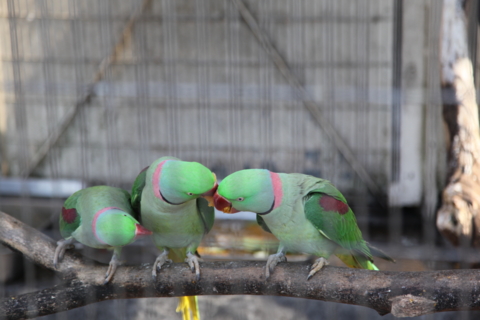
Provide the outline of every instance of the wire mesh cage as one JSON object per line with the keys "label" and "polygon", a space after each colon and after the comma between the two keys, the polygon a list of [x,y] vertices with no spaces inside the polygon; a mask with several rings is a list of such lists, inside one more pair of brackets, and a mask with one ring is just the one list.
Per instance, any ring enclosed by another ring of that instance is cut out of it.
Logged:
{"label": "wire mesh cage", "polygon": [[[81,1],[77,0],[8,0],[0,3],[0,156],[2,175],[0,179],[0,209],[58,239],[57,224],[59,211],[65,198],[82,187],[102,184],[130,189],[137,174],[154,160],[167,155],[205,164],[221,179],[238,169],[263,168],[278,172],[299,172],[330,180],[345,195],[355,212],[365,239],[379,245],[400,261],[396,266],[384,265],[388,270],[424,270],[445,268],[455,263],[476,263],[468,249],[459,252],[446,248],[435,230],[434,215],[439,187],[444,183],[443,144],[437,54],[441,4],[434,1],[404,2],[400,0],[322,1],[162,0]],[[320,302],[264,297],[203,298],[200,309],[211,319],[269,318],[261,303],[278,311],[278,319],[348,317],[375,318],[374,311]],[[254,216],[246,214],[243,220],[232,220],[217,212],[216,228],[204,241],[204,254],[213,259],[262,258],[276,246],[275,239],[260,235],[251,225]],[[163,312],[172,299],[104,302],[106,309],[95,305],[56,316],[60,318],[81,317],[170,318],[176,315]],[[5,296],[46,285],[52,277],[26,261],[15,265],[18,256],[2,248],[0,295]],[[126,255],[134,255],[139,247],[147,247],[128,262],[150,262],[154,251],[147,242],[139,242]],[[84,248],[85,253],[107,263],[103,254]],[[16,270],[11,266],[24,265],[24,271]]]}

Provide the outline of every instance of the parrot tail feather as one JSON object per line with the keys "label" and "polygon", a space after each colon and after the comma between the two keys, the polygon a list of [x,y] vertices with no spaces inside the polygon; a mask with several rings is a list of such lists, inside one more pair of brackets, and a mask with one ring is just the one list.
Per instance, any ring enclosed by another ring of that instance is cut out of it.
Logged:
{"label": "parrot tail feather", "polygon": [[352,268],[356,268],[379,271],[377,270],[379,270],[374,263],[367,258],[362,256],[356,255],[340,254],[336,254],[337,257],[349,267]]}
{"label": "parrot tail feather", "polygon": [[369,248],[372,255],[383,259],[391,262],[395,263],[395,260],[389,256],[381,250],[367,243],[368,248]]}
{"label": "parrot tail feather", "polygon": [[182,312],[183,320],[200,320],[200,315],[198,305],[197,297],[195,296],[185,296],[183,297],[179,297],[179,303],[177,307],[176,312]]}
{"label": "parrot tail feather", "polygon": [[379,271],[378,267],[372,262],[371,261],[367,261],[367,266],[369,266],[365,269]]}

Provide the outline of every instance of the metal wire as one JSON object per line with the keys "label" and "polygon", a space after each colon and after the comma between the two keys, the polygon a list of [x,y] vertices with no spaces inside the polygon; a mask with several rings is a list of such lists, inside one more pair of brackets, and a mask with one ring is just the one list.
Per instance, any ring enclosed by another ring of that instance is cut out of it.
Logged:
{"label": "metal wire", "polygon": [[[220,178],[243,168],[265,168],[281,172],[302,172],[330,180],[351,199],[365,238],[374,237],[369,189],[385,198],[393,184],[401,179],[401,151],[402,79],[398,76],[404,72],[401,57],[402,1],[278,0],[200,0],[190,3],[173,0],[146,1],[134,0],[110,1],[57,1],[39,0],[34,2],[7,0],[7,12],[0,12],[0,22],[8,23],[9,54],[0,57],[0,63],[7,68],[1,90],[9,109],[7,131],[0,139],[2,167],[13,177],[35,176],[48,179],[69,178],[81,180],[90,185],[103,183],[129,189],[138,172],[158,157],[169,155],[203,163],[214,170]],[[431,55],[425,66],[426,86],[421,93],[427,98],[425,112],[425,155],[424,211],[427,222],[434,214],[437,194],[439,139],[437,100],[435,58]],[[404,239],[402,210],[381,211],[385,232],[396,245]],[[427,52],[436,53],[438,6],[430,1],[425,16],[428,21]],[[434,246],[435,228],[425,224],[424,241]],[[35,269],[27,265],[28,286],[37,287]],[[326,318],[339,312],[336,305],[323,311]],[[100,310],[92,305],[85,313],[94,319]],[[124,316],[127,305],[117,303],[118,317]],[[33,224],[31,211],[24,209],[23,218]]]}

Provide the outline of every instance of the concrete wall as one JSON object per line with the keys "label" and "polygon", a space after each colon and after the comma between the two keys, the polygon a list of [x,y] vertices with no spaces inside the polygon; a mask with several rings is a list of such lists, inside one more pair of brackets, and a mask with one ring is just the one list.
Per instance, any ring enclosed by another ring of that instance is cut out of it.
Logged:
{"label": "concrete wall", "polygon": [[[331,179],[342,191],[352,191],[364,186],[323,131],[311,117],[242,19],[232,1],[153,1],[135,25],[131,38],[118,59],[108,70],[106,77],[94,87],[96,95],[79,113],[58,144],[34,172],[35,177],[74,178],[98,183],[125,184],[133,180],[139,170],[160,156],[169,155],[205,163],[222,176],[245,167],[264,167],[285,172],[303,172]],[[290,1],[247,1],[248,6],[273,44],[283,56],[300,82],[383,191],[397,197],[396,204],[418,204],[422,193],[421,178],[422,115],[424,59],[424,1],[405,1],[405,41],[409,43],[402,52],[405,78],[412,65],[415,69],[415,79],[405,82],[405,104],[402,108],[402,151],[400,180],[391,185],[392,167],[392,102],[394,1],[369,0],[357,1]],[[90,84],[101,60],[109,55],[131,13],[140,5],[140,1],[54,1],[0,2],[0,33],[3,39],[0,48],[0,99],[6,102],[0,105],[0,131],[5,136],[0,155],[10,175],[18,176],[48,135],[52,133]]]}

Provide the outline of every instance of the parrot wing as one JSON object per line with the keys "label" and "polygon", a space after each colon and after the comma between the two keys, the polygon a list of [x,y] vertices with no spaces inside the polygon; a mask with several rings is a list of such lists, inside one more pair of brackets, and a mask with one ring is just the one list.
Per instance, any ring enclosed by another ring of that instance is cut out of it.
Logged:
{"label": "parrot wing", "polygon": [[215,214],[214,207],[210,207],[207,200],[202,197],[198,197],[196,201],[197,207],[201,218],[205,228],[204,234],[207,234],[211,229],[214,223]]}
{"label": "parrot wing", "polygon": [[260,225],[263,230],[267,232],[272,233],[270,229],[268,227],[264,220],[261,216],[257,214],[256,217],[257,223]]}
{"label": "parrot wing", "polygon": [[376,257],[395,263],[396,261],[381,250],[373,246],[369,243],[367,241],[367,245],[370,250],[371,254]]}
{"label": "parrot wing", "polygon": [[359,254],[368,260],[372,260],[372,255],[365,241],[363,240],[361,232],[357,224],[355,216],[342,194],[332,185],[325,179],[321,185],[317,185],[316,189],[310,191],[304,199],[304,205],[306,218],[318,229],[320,233],[330,240],[336,243],[345,249],[356,252],[354,255]]}
{"label": "parrot wing", "polygon": [[59,226],[60,232],[63,238],[69,238],[76,229],[80,226],[81,222],[81,216],[77,209],[77,203],[83,194],[83,190],[80,190],[69,197],[65,202],[60,215],[59,222]]}
{"label": "parrot wing", "polygon": [[132,187],[131,197],[130,200],[132,207],[135,212],[137,216],[136,219],[140,215],[141,205],[141,199],[143,190],[146,184],[146,174],[147,170],[149,167],[148,166],[142,170],[138,175],[136,178]]}

